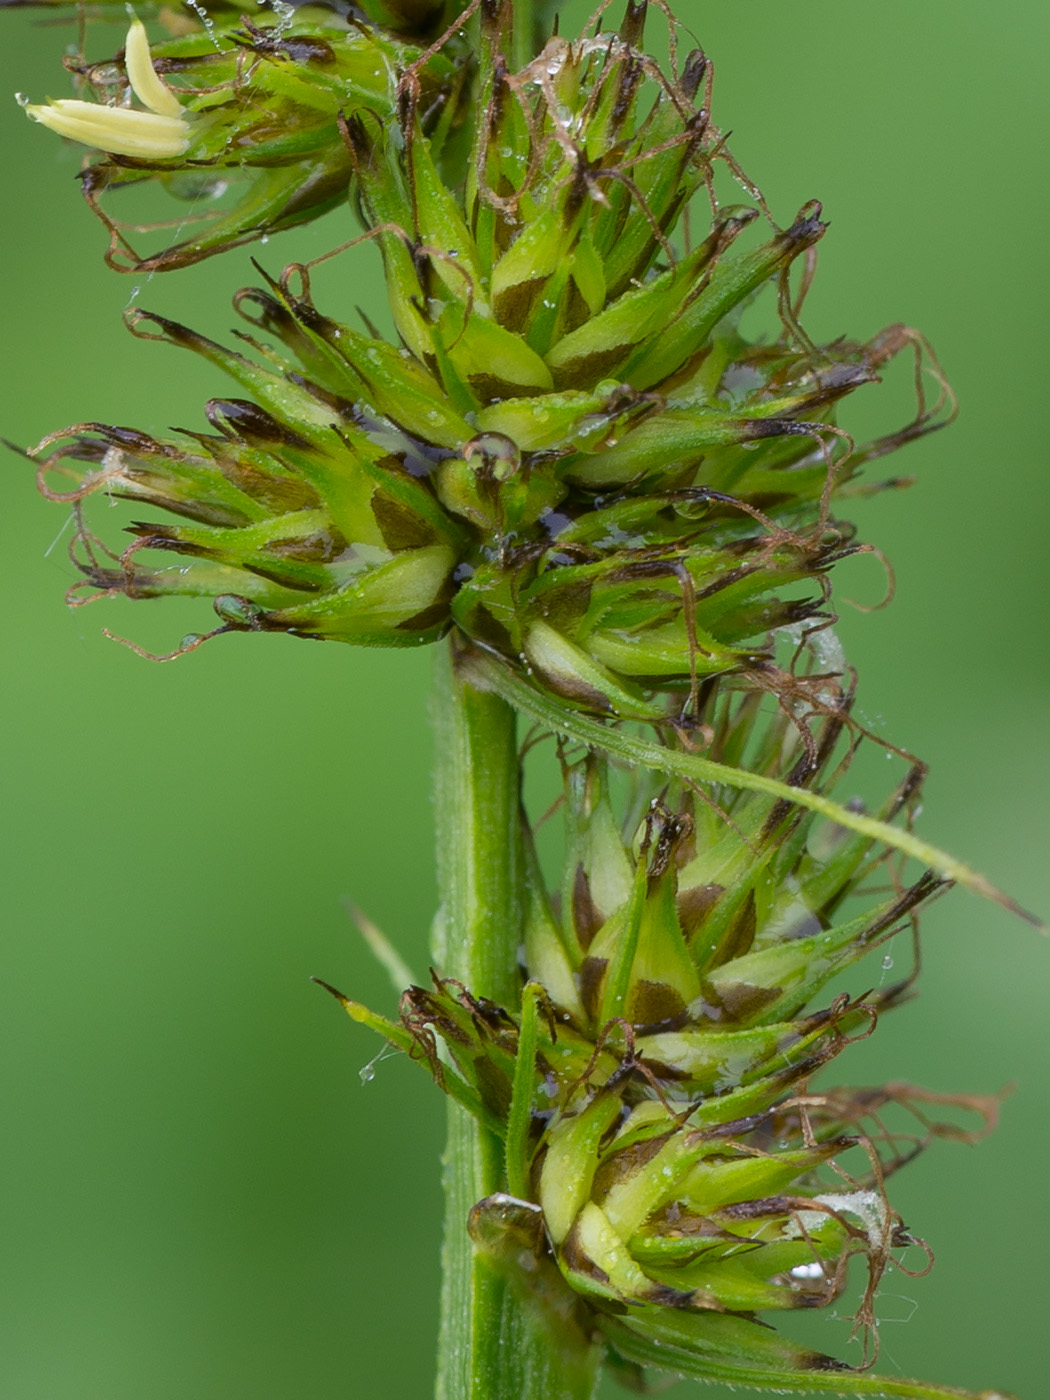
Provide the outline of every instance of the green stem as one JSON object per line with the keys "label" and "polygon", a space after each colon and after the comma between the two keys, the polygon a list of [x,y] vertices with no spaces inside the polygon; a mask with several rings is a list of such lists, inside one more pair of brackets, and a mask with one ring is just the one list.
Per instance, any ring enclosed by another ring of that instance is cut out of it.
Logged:
{"label": "green stem", "polygon": [[[519,827],[519,771],[515,711],[495,694],[481,692],[455,674],[447,647],[437,663],[434,705],[438,871],[441,905],[435,925],[432,956],[443,974],[462,980],[473,993],[515,1007],[521,996],[518,954],[523,922],[523,866]],[[469,1211],[480,1199],[506,1188],[503,1142],[450,1100],[444,1171],[446,1219],[442,1259],[443,1277],[436,1400],[590,1400],[597,1382],[597,1349],[574,1345],[566,1335],[548,1326],[540,1310],[529,1305],[510,1280],[474,1250],[466,1228]]]}

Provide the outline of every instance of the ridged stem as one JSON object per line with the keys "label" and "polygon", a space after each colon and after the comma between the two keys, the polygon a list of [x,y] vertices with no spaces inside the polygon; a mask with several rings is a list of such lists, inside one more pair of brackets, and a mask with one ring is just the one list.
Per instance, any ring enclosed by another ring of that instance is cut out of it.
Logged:
{"label": "ridged stem", "polygon": [[[518,961],[523,915],[523,872],[519,828],[519,767],[514,710],[495,694],[481,692],[456,675],[451,653],[446,647],[437,661],[433,708],[436,751],[436,820],[440,907],[433,938],[433,960],[443,974],[460,979],[473,993],[512,1007],[519,1003],[521,990]],[[506,1188],[503,1143],[450,1100],[444,1174],[446,1212],[436,1400],[591,1400],[596,1383],[598,1358],[593,1348],[583,1349],[545,1323],[540,1312],[529,1305],[509,1280],[474,1250],[466,1227],[470,1210],[480,1199]]]}

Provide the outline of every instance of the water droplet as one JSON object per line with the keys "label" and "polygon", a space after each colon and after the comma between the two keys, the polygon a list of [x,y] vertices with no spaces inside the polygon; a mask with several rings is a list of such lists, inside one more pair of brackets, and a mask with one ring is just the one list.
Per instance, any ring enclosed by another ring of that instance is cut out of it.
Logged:
{"label": "water droplet", "polygon": [[882,960],[882,969],[889,971],[894,965],[894,960],[891,954],[886,954]]}
{"label": "water droplet", "polygon": [[222,52],[222,48],[215,35],[215,26],[214,22],[207,12],[200,0],[186,0],[187,5],[195,12],[202,23],[213,45],[217,51]]}
{"label": "water droplet", "polygon": [[366,1084],[372,1081],[375,1077],[375,1065],[376,1061],[372,1060],[360,1069],[359,1076],[362,1084]]}
{"label": "water droplet", "polygon": [[[269,0],[270,7],[278,18],[278,23],[274,28],[274,37],[280,40],[295,21],[295,7],[286,0]],[[265,0],[256,0],[261,5]]]}
{"label": "water droplet", "polygon": [[796,1265],[790,1270],[792,1277],[800,1279],[815,1279],[823,1277],[823,1267],[819,1262],[815,1261]]}

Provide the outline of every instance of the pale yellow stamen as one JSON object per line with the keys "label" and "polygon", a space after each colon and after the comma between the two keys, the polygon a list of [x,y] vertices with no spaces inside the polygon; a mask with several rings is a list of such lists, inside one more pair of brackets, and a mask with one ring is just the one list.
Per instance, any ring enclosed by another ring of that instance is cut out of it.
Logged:
{"label": "pale yellow stamen", "polygon": [[27,115],[61,135],[108,152],[146,159],[175,157],[182,154],[188,146],[188,125],[180,118],[126,108],[109,107],[74,99],[60,99],[44,105],[27,105]]}
{"label": "pale yellow stamen", "polygon": [[183,154],[189,146],[189,128],[176,95],[158,76],[154,68],[144,27],[136,18],[130,26],[125,48],[127,76],[133,91],[149,110],[145,112],[127,107],[114,107],[73,99],[59,99],[46,104],[25,106],[28,116],[67,138],[111,153],[145,160],[174,158]]}
{"label": "pale yellow stamen", "polygon": [[181,118],[182,110],[176,95],[158,75],[153,65],[148,39],[144,25],[137,18],[132,21],[125,44],[125,64],[128,80],[135,94],[151,112],[164,116]]}

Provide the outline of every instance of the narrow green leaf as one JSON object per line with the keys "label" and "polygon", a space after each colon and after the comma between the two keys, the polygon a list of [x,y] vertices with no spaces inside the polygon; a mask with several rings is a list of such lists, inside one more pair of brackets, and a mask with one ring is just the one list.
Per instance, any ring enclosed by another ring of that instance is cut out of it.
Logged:
{"label": "narrow green leaf", "polygon": [[814,811],[851,830],[878,840],[931,868],[941,876],[995,902],[1045,932],[1044,924],[969,866],[912,833],[843,806],[820,793],[790,785],[763,774],[731,768],[697,754],[691,754],[631,735],[571,710],[539,692],[492,657],[473,653],[462,661],[478,685],[489,688],[535,722],[615,758],[692,782],[725,784],[730,787],[761,792]]}

